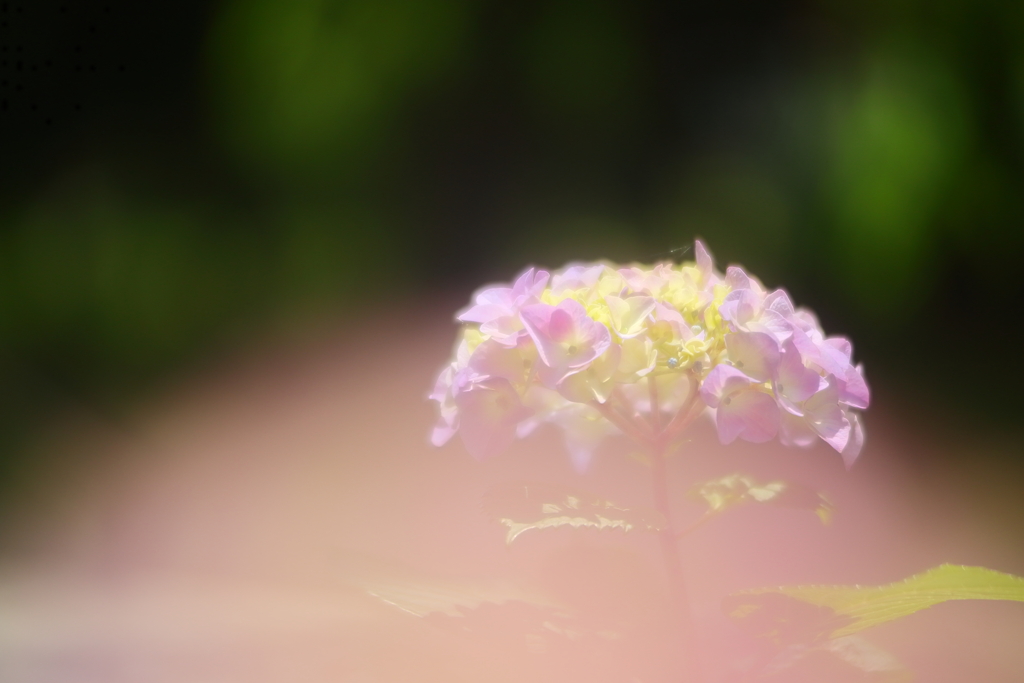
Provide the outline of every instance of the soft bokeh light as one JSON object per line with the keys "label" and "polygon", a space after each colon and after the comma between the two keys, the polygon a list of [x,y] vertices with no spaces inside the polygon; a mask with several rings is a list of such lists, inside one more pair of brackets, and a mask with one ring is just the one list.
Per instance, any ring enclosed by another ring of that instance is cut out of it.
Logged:
{"label": "soft bokeh light", "polygon": [[[622,440],[603,446],[586,478],[573,472],[556,433],[544,431],[496,459],[477,464],[455,443],[435,451],[423,439],[434,417],[425,397],[450,348],[453,314],[483,282],[504,281],[531,264],[555,268],[570,260],[679,260],[695,237],[705,238],[721,264],[739,263],[820,313],[823,326],[854,338],[876,397],[863,458],[850,473],[824,454],[745,444],[722,448],[706,423],[671,468],[681,522],[700,515],[685,493],[693,483],[741,470],[761,479],[790,478],[830,494],[838,511],[831,527],[804,511],[740,509],[693,532],[685,559],[711,673],[724,680],[763,654],[720,610],[721,597],[740,588],[801,583],[885,583],[948,561],[1024,574],[1020,410],[1024,229],[1024,9],[1007,2],[750,2],[701,6],[618,0],[508,3],[461,0],[192,0],[172,4],[35,0],[0,7],[0,679],[22,681],[158,681],[671,680],[673,639],[653,540],[642,533],[567,529],[531,531],[506,548],[503,529],[480,513],[480,497],[495,483],[534,478],[586,489],[631,506],[650,504],[649,473]],[[868,634],[928,681],[1018,681],[1024,669],[1016,644],[1024,625],[1021,604],[945,604]],[[538,633],[535,619],[556,604],[590,629],[578,637],[558,618]]]}

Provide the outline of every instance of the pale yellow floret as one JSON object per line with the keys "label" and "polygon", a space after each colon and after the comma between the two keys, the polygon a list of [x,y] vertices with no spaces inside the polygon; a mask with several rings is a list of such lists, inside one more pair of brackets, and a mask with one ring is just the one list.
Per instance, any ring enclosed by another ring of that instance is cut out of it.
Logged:
{"label": "pale yellow floret", "polygon": [[719,307],[731,290],[730,286],[723,284],[719,284],[714,287],[712,301],[707,307],[704,312],[704,324],[709,333],[719,336],[724,335],[724,327],[722,324],[722,319],[719,313]]}
{"label": "pale yellow floret", "polygon": [[620,341],[616,332],[610,309],[604,299],[600,298],[589,303],[586,306],[587,315],[594,320],[602,324],[609,329],[616,341]]}
{"label": "pale yellow floret", "polygon": [[[635,267],[653,274],[664,283],[651,292],[658,300],[674,307],[698,337],[685,340],[677,336],[672,326],[664,321],[646,324],[646,340],[623,338],[641,332],[642,328],[620,329],[622,312],[617,316],[604,297],[618,297],[627,287],[626,279],[614,268],[608,266],[593,287],[554,292],[549,288],[540,293],[540,301],[549,305],[557,305],[567,299],[573,299],[585,307],[588,317],[608,328],[614,343],[623,345],[624,357],[615,381],[635,381],[657,366],[657,374],[686,370],[697,370],[699,374],[706,373],[726,357],[724,338],[727,329],[717,309],[732,289],[725,283],[717,284],[710,294],[700,286],[702,275],[694,262],[686,262],[676,268],[669,264]],[[480,341],[467,339],[467,343],[474,347]]]}
{"label": "pale yellow floret", "polygon": [[667,268],[662,271],[661,275],[666,281],[659,298],[671,305],[678,311],[685,316],[693,313],[705,303],[702,299],[700,290],[696,284],[698,277],[695,269],[684,265],[678,270]]}
{"label": "pale yellow floret", "polygon": [[459,356],[465,354],[467,358],[471,355],[480,344],[488,338],[487,335],[483,334],[477,326],[468,326],[463,328],[463,335],[459,347]]}
{"label": "pale yellow floret", "polygon": [[626,286],[626,281],[618,271],[612,268],[608,267],[603,272],[594,289],[594,294],[596,299],[600,299],[607,295],[618,295]]}
{"label": "pale yellow floret", "polygon": [[550,289],[545,289],[539,298],[542,303],[555,306],[567,299],[572,299],[584,305],[587,298],[590,291],[585,289],[575,290],[564,290],[556,294]]}

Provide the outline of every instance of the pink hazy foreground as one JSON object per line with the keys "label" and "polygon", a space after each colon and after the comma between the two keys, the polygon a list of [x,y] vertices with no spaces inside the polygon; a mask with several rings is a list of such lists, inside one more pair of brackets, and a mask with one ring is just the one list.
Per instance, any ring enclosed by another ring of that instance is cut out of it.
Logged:
{"label": "pink hazy foreground", "polygon": [[[293,342],[184,382],[117,427],[71,415],[39,448],[39,467],[6,507],[0,561],[0,680],[35,682],[240,681],[607,681],[648,683],[673,680],[675,643],[654,538],[637,532],[560,529],[528,532],[506,547],[504,529],[483,515],[480,500],[489,487],[515,479],[559,483],[592,491],[624,505],[649,505],[649,470],[629,455],[629,442],[612,439],[598,451],[588,475],[576,473],[557,434],[542,430],[495,458],[477,463],[456,441],[436,450],[425,437],[436,415],[425,397],[452,344],[451,307],[421,304],[411,314],[367,321],[312,342]],[[746,588],[809,583],[883,584],[949,561],[1024,574],[1024,550],[1019,541],[1024,502],[1015,492],[1021,482],[997,469],[999,450],[1012,454],[1012,443],[993,435],[935,433],[935,426],[883,391],[868,417],[868,442],[851,472],[824,443],[805,451],[772,444],[719,444],[713,424],[699,424],[686,451],[671,462],[675,508],[683,524],[702,510],[684,495],[693,483],[735,472],[798,481],[827,492],[838,510],[834,523],[824,527],[813,514],[795,510],[740,508],[708,524],[684,542],[685,563],[711,680],[726,680],[760,653],[760,645],[729,622],[719,607],[723,595]],[[1024,604],[950,603],[864,633],[868,639],[892,652],[924,681],[1024,681]],[[585,631],[568,632],[561,622],[533,622],[540,606],[573,613]]]}

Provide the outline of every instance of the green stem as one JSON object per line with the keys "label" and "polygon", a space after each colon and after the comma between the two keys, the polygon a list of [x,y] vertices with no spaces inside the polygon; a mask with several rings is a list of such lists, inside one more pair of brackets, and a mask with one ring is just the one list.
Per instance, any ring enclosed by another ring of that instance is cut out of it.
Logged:
{"label": "green stem", "polygon": [[648,375],[651,411],[650,417],[644,420],[640,415],[627,416],[612,405],[618,397],[614,395],[605,403],[594,401],[590,404],[626,434],[651,454],[653,478],[653,496],[656,509],[665,517],[667,525],[659,534],[659,542],[681,635],[681,650],[684,679],[687,683],[702,683],[704,678],[696,629],[694,625],[684,571],[678,548],[678,537],[690,529],[678,533],[673,523],[668,484],[667,457],[676,440],[689,424],[700,414],[704,407],[696,391],[696,383],[691,376],[691,392],[676,414],[666,425],[662,426],[658,393],[654,377]]}
{"label": "green stem", "polygon": [[[659,544],[671,591],[682,639],[681,648],[685,681],[699,683],[704,680],[696,629],[693,620],[685,574],[679,553],[678,542],[679,535],[673,522],[668,483],[667,456],[673,438],[692,418],[695,396],[691,396],[679,411],[680,418],[675,419],[649,444],[652,458],[653,494],[655,507],[667,520],[666,526],[659,534]],[[657,393],[654,381],[650,379],[652,406],[657,405]]]}
{"label": "green stem", "polygon": [[701,681],[702,677],[696,631],[693,621],[689,595],[682,563],[678,552],[677,535],[671,520],[671,510],[668,493],[666,460],[662,452],[653,453],[653,475],[655,506],[670,522],[659,534],[659,543],[663,561],[668,578],[682,639],[681,650],[686,681]]}
{"label": "green stem", "polygon": [[639,426],[633,421],[617,412],[612,406],[607,403],[601,403],[594,401],[590,404],[596,409],[607,419],[621,430],[628,436],[638,443],[644,446],[650,447],[653,443],[653,439],[651,435],[647,434],[643,428]]}
{"label": "green stem", "polygon": [[649,389],[650,412],[651,416],[650,420],[652,428],[655,432],[660,432],[661,428],[661,412],[656,380],[653,376],[648,375],[647,382]]}

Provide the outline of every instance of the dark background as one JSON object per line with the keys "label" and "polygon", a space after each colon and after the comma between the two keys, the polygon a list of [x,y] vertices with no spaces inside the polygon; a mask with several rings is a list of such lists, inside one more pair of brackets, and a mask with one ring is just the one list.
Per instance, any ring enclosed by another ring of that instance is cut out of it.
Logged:
{"label": "dark background", "polygon": [[1024,3],[988,0],[747,2],[319,0],[112,2],[0,2],[0,466],[4,482],[25,462],[26,443],[64,411],[86,409],[117,420],[174,378],[243,348],[326,325],[350,326],[353,334],[375,334],[359,322],[411,298],[457,305],[482,281],[509,278],[529,262],[555,267],[571,259],[656,260],[702,236],[722,266],[735,261],[819,312],[826,331],[851,335],[882,405],[906,407],[938,423],[1014,429],[1022,400],[1024,156]]}

